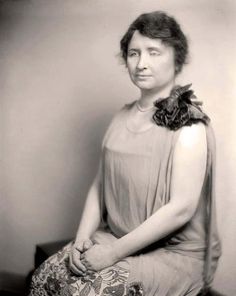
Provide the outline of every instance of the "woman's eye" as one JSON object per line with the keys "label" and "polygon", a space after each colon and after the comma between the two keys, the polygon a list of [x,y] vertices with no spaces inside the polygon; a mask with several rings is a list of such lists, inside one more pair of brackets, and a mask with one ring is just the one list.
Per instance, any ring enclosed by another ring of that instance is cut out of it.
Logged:
{"label": "woman's eye", "polygon": [[156,56],[160,55],[160,52],[156,51],[151,51],[150,54],[152,56]]}
{"label": "woman's eye", "polygon": [[129,52],[128,55],[130,57],[134,57],[138,56],[138,53],[136,52]]}

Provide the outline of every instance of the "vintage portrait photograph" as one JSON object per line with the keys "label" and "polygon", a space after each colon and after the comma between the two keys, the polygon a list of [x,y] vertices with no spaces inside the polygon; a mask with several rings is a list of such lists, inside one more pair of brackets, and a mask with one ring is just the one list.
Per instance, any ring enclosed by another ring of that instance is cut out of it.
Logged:
{"label": "vintage portrait photograph", "polygon": [[0,254],[0,296],[236,296],[236,95],[236,1],[232,0],[0,0]]}

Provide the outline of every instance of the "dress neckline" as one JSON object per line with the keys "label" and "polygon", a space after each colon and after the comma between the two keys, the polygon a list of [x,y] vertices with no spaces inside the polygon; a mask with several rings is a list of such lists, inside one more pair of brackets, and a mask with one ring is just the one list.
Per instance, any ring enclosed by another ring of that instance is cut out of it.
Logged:
{"label": "dress neckline", "polygon": [[[130,127],[128,123],[128,120],[130,116],[130,111],[133,110],[134,107],[138,109],[139,110],[138,106],[137,108],[137,102],[139,101],[135,100],[132,104],[131,102],[130,108],[127,108],[126,113],[125,119],[125,123],[126,129],[130,132],[134,134],[140,134],[151,131],[154,127],[158,127],[157,126],[154,122],[155,121],[151,122],[152,124],[146,128],[142,130],[135,130]],[[153,112],[155,111],[153,108]],[[149,111],[145,111],[145,113],[147,112]]]}

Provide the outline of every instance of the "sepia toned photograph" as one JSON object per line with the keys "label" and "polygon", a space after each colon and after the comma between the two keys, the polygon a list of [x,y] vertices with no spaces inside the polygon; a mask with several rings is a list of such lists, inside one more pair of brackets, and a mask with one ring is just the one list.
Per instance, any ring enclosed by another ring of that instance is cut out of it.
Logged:
{"label": "sepia toned photograph", "polygon": [[0,0],[0,150],[1,154],[0,193],[0,296],[236,296],[236,291],[236,118],[235,114],[236,106],[236,2],[231,0],[9,0]]}

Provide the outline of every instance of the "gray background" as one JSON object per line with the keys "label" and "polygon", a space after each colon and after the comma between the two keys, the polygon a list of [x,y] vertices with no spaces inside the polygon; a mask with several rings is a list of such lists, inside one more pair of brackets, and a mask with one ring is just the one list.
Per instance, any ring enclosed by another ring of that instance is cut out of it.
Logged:
{"label": "gray background", "polygon": [[235,33],[236,3],[232,0],[168,0],[162,1],[152,0],[79,0],[47,0],[9,1],[0,1],[0,92],[1,112],[0,116],[1,140],[1,175],[0,270],[22,274],[26,274],[33,266],[35,244],[73,237],[78,225],[86,193],[97,168],[102,137],[113,114],[125,103],[138,98],[140,92],[131,84],[126,70],[119,58],[119,41],[131,21],[141,13],[156,10],[164,10],[174,15],[181,24],[189,39],[191,52],[189,64],[178,79],[180,83],[186,84],[192,82],[196,94],[204,103],[204,109],[212,119],[217,141],[217,176],[216,191],[219,228],[223,243],[223,253],[215,279],[214,286],[220,291],[233,296],[236,292],[236,258],[235,254],[236,236],[236,200],[235,195],[236,165],[236,137],[235,133],[236,121],[235,52],[236,48]]}

